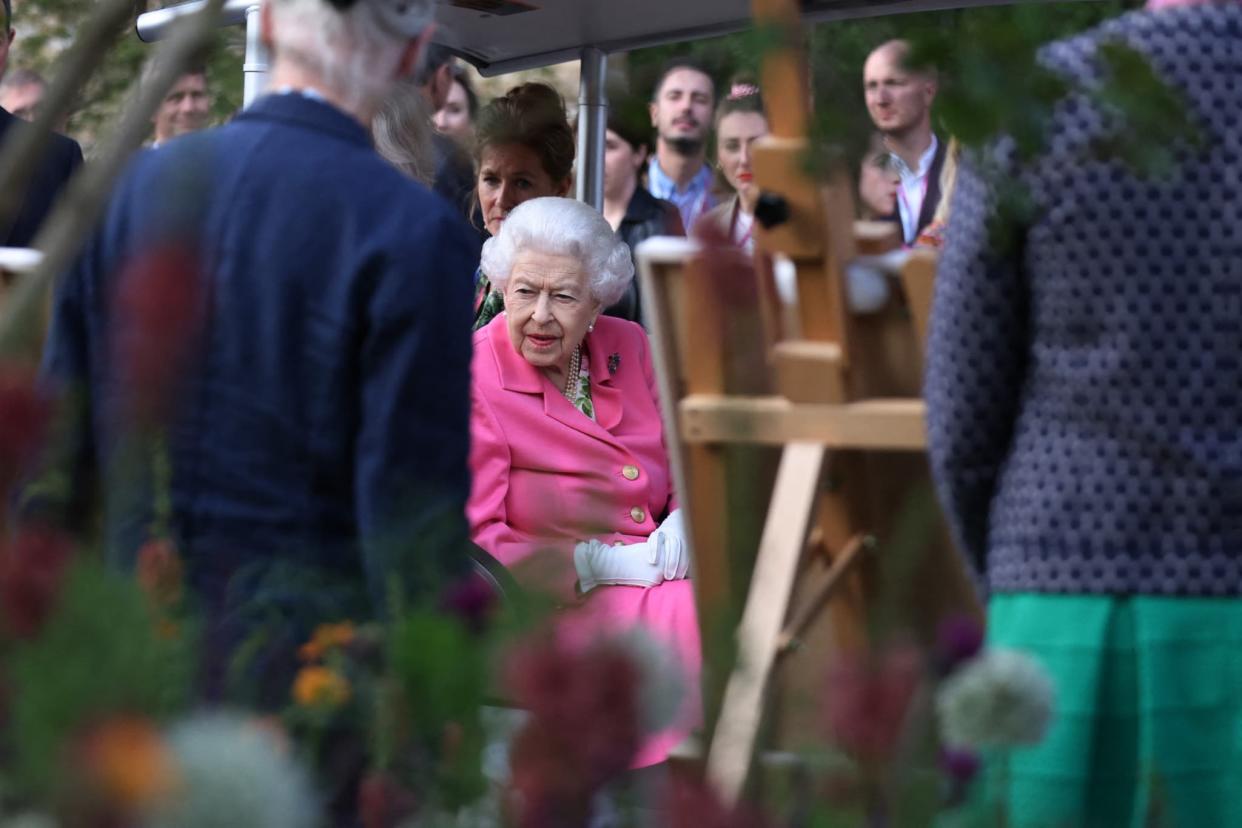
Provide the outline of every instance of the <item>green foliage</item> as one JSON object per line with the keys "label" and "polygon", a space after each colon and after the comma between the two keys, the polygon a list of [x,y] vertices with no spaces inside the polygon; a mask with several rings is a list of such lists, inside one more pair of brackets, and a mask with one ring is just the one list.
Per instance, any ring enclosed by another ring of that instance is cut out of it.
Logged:
{"label": "green foliage", "polygon": [[[912,61],[918,65],[936,65],[942,80],[934,114],[943,130],[969,145],[978,145],[1004,131],[1015,135],[1023,146],[1037,147],[1051,106],[1065,92],[1064,85],[1035,64],[1035,51],[1047,42],[1076,33],[1138,6],[1137,0],[1104,0],[1100,2],[1045,3],[944,11],[823,23],[810,29],[806,41],[815,105],[812,145],[821,151],[833,146],[848,159],[861,159],[873,131],[862,93],[862,68],[868,53],[892,38],[907,38],[913,45]],[[737,74],[757,74],[762,56],[781,42],[772,32],[758,29],[727,37],[632,52],[629,59],[631,87],[636,93],[648,95],[661,66],[674,55],[686,55],[703,64],[721,85]],[[1124,78],[1134,81],[1137,71],[1127,65]]]}
{"label": "green foliage", "polygon": [[1094,148],[1098,157],[1118,159],[1140,173],[1148,175],[1166,175],[1173,170],[1175,148],[1183,142],[1202,147],[1205,138],[1193,123],[1182,98],[1161,82],[1143,55],[1122,44],[1104,44],[1099,51],[1106,72],[1103,84],[1094,91],[1094,97],[1105,109],[1118,114],[1119,126]]}
{"label": "green foliage", "polygon": [[387,661],[390,678],[400,695],[393,700],[398,704],[418,743],[431,747],[439,758],[435,772],[441,805],[456,807],[471,802],[483,793],[486,783],[481,771],[481,758],[485,739],[478,713],[486,699],[489,676],[489,650],[456,617],[437,612],[415,611],[393,622],[388,632]]}
{"label": "green foliage", "polygon": [[15,644],[8,656],[13,695],[8,738],[13,754],[14,779],[19,789],[37,797],[49,793],[56,783],[60,751],[70,744],[79,730],[103,717],[130,715],[149,717],[161,721],[183,710],[188,700],[195,656],[184,632],[159,625],[146,595],[132,578],[106,569],[96,561],[81,557],[68,571],[57,608],[36,640]]}

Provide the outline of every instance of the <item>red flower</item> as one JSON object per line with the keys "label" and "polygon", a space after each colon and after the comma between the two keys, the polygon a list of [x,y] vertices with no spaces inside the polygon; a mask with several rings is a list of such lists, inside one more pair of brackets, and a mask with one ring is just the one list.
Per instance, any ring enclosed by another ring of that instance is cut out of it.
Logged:
{"label": "red flower", "polygon": [[49,412],[48,402],[36,392],[34,370],[31,366],[12,362],[0,363],[0,491],[6,490],[25,464],[35,456],[40,446],[46,429]]}
{"label": "red flower", "polygon": [[891,756],[904,729],[908,708],[922,677],[922,665],[919,653],[911,647],[899,646],[878,654],[838,655],[829,667],[827,694],[827,722],[831,734],[841,747],[865,761],[881,761]]}
{"label": "red flower", "polygon": [[185,368],[197,342],[202,320],[202,282],[197,251],[192,245],[176,242],[166,242],[146,249],[127,263],[120,277],[116,303],[115,353],[133,416],[143,423],[157,422],[167,414],[173,400],[177,379]]}
{"label": "red flower", "polygon": [[471,632],[478,633],[485,631],[498,606],[498,596],[495,589],[479,575],[473,574],[450,585],[441,596],[441,609],[460,619]]}
{"label": "red flower", "polygon": [[66,570],[71,558],[71,545],[67,536],[46,527],[23,527],[5,550],[0,553],[0,620],[9,633],[18,638],[32,638],[39,632],[54,606]]}
{"label": "red flower", "polygon": [[515,739],[511,750],[512,782],[519,826],[584,825],[593,794],[606,782],[627,769],[639,745],[638,669],[622,644],[604,641],[576,649],[555,638],[546,638],[540,646],[524,646],[510,662],[506,681],[515,704],[531,712],[531,719]]}
{"label": "red flower", "polygon": [[675,776],[670,795],[671,803],[671,828],[763,828],[772,824],[766,817],[747,804],[741,803],[731,808],[727,807],[712,788],[704,781]]}

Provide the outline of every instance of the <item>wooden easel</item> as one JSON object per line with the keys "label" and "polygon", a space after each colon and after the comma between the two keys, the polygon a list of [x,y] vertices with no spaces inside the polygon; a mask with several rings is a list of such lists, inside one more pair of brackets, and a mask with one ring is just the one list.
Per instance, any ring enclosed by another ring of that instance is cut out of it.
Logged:
{"label": "wooden easel", "polygon": [[[884,247],[868,234],[854,235],[852,184],[845,174],[817,183],[804,173],[809,100],[804,59],[798,44],[799,14],[797,0],[752,0],[756,23],[784,33],[787,46],[764,57],[762,76],[771,131],[754,149],[755,176],[780,221],[757,227],[756,262],[764,337],[752,346],[766,349],[777,395],[732,390],[724,355],[728,310],[695,243],[662,239],[640,248],[644,296],[649,309],[672,465],[688,516],[695,561],[694,580],[701,623],[728,616],[733,605],[729,517],[721,508],[727,501],[726,448],[744,444],[780,446],[781,457],[737,634],[738,656],[726,682],[721,710],[707,753],[705,774],[726,801],[735,801],[746,786],[777,664],[813,626],[834,648],[858,650],[869,645],[864,613],[880,585],[868,573],[867,558],[882,553],[901,486],[911,474],[926,477],[924,407],[917,394],[935,256],[912,256],[899,282],[908,302],[896,315],[863,320],[851,316],[846,305],[844,267],[863,244]],[[926,616],[930,618],[950,608],[979,612],[970,585],[945,543],[931,570],[936,583]],[[782,332],[772,300],[773,255],[780,253],[794,261],[797,274],[799,337]],[[887,342],[902,339],[909,344],[905,354],[885,365]],[[828,661],[823,649],[808,654],[808,676]],[[904,369],[904,376],[893,376],[892,364]]]}

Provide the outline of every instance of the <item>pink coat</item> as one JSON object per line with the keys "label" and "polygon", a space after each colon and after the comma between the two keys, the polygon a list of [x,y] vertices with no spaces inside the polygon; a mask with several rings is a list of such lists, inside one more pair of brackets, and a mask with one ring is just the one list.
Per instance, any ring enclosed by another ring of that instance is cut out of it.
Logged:
{"label": "pink coat", "polygon": [[[675,504],[649,347],[640,325],[602,315],[583,343],[588,356],[595,422],[572,406],[549,380],[512,348],[508,335],[504,313],[475,333],[474,344],[470,466],[474,480],[467,510],[472,540],[511,569],[541,551],[554,560],[553,588],[568,595],[576,579],[571,550],[578,541],[594,538],[617,544],[644,541]],[[561,628],[579,638],[604,630],[618,632],[638,624],[674,650],[685,671],[687,690],[678,724],[645,743],[634,766],[655,764],[698,723],[701,656],[691,581],[679,580],[651,587],[599,586],[578,606],[566,611]]]}

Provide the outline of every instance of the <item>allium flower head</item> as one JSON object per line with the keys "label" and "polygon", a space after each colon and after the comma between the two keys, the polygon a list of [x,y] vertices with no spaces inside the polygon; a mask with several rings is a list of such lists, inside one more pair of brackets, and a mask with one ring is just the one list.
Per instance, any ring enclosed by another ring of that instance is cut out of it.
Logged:
{"label": "allium flower head", "polygon": [[175,397],[175,387],[197,345],[202,326],[203,281],[200,268],[198,251],[194,245],[175,240],[156,244],[142,251],[126,264],[118,284],[114,352],[127,391],[128,413],[142,423],[154,423],[166,416]]}
{"label": "allium flower head", "polygon": [[180,773],[180,783],[175,795],[167,799],[146,821],[145,828],[311,828],[319,824],[314,797],[306,775],[266,732],[245,718],[223,713],[212,713],[194,717],[172,728],[167,737]]}
{"label": "allium flower head", "polygon": [[1037,743],[1042,739],[1053,712],[1054,688],[1044,669],[1028,655],[1009,649],[988,649],[947,678],[938,689],[936,705],[943,741],[952,748],[1006,748]]}
{"label": "allium flower head", "polygon": [[963,662],[973,658],[981,651],[984,641],[984,626],[973,616],[961,613],[956,613],[943,618],[937,626],[936,645],[936,656],[937,666],[944,675],[950,672]]}
{"label": "allium flower head", "polygon": [[515,703],[532,714],[515,739],[510,752],[514,823],[525,828],[585,825],[593,794],[610,779],[626,769],[637,750],[640,736],[638,701],[639,669],[627,647],[609,639],[578,648],[551,636],[521,648],[509,662],[506,679]]}
{"label": "allium flower head", "polygon": [[6,632],[18,638],[31,638],[38,634],[53,609],[72,556],[72,547],[68,537],[50,528],[30,526],[23,526],[0,552],[0,632]]}
{"label": "allium flower head", "polygon": [[922,678],[922,660],[917,650],[908,646],[896,646],[878,654],[839,654],[830,664],[826,692],[828,726],[832,736],[841,747],[863,760],[884,760],[892,754],[904,730],[908,709]]}

